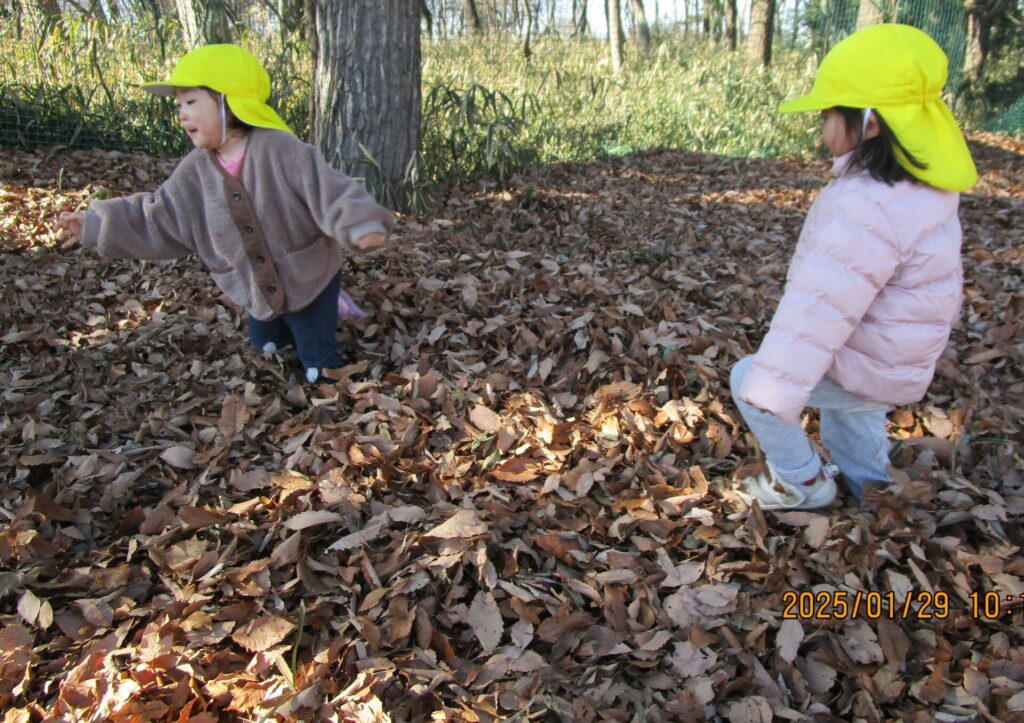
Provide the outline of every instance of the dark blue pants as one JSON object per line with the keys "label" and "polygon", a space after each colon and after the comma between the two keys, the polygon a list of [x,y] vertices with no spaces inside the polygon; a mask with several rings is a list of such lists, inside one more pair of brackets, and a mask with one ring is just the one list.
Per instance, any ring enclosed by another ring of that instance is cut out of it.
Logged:
{"label": "dark blue pants", "polygon": [[262,349],[268,342],[272,342],[280,349],[290,345],[295,346],[304,369],[314,368],[318,370],[340,367],[341,363],[335,332],[337,327],[337,300],[341,276],[340,271],[321,293],[306,307],[296,312],[283,314],[271,321],[262,321],[249,316],[248,327],[250,342],[256,349]]}

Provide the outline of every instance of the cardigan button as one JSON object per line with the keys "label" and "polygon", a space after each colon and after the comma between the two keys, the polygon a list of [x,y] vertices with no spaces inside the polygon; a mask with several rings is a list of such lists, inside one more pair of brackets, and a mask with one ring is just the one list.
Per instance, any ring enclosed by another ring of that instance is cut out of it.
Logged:
{"label": "cardigan button", "polygon": [[234,192],[233,195],[234,200],[238,201],[241,200],[241,194],[238,192]]}
{"label": "cardigan button", "polygon": [[277,289],[275,285],[271,284],[266,287],[267,292],[271,294],[275,294]]}
{"label": "cardigan button", "polygon": [[247,223],[244,227],[245,232],[252,234],[254,230],[252,225]]}
{"label": "cardigan button", "polygon": [[257,263],[261,264],[265,263],[265,257],[261,255],[258,255],[255,259]]}

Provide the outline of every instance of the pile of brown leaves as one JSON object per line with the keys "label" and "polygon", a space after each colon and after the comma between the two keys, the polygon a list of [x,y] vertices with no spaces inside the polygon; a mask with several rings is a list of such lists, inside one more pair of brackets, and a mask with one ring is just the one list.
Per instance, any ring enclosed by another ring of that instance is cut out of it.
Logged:
{"label": "pile of brown leaves", "polygon": [[[344,284],[370,316],[340,331],[354,359],[331,383],[297,386],[295,360],[266,358],[246,348],[243,322],[193,259],[170,264],[105,262],[53,239],[54,216],[95,196],[153,187],[170,169],[168,162],[110,153],[6,154],[0,162],[0,395],[0,467],[0,703],[7,721],[52,720],[527,720],[1008,720],[1024,715],[1024,604],[1022,434],[1024,144],[996,136],[975,136],[971,142],[984,177],[963,202],[967,295],[962,319],[926,401],[891,415],[899,482],[860,505],[847,498],[823,512],[763,513],[744,504],[732,489],[731,476],[755,451],[728,394],[728,370],[762,337],[780,293],[789,255],[810,201],[826,179],[823,167],[656,151],[605,163],[537,169],[508,190],[463,189],[432,217],[403,221],[393,250],[351,261]],[[856,617],[814,618],[821,601],[836,602],[840,592],[863,602]]]}

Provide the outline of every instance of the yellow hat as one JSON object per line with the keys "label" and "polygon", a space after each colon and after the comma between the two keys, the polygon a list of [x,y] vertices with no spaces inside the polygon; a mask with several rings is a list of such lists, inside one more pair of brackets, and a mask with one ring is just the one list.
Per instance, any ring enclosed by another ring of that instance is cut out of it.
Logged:
{"label": "yellow hat", "polygon": [[141,89],[163,96],[172,96],[177,88],[206,87],[223,94],[228,106],[237,118],[252,126],[283,130],[295,135],[285,122],[266,102],[270,94],[270,80],[267,72],[255,56],[239,46],[228,44],[213,44],[196,48],[180,58],[173,70],[169,80],[143,84]]}
{"label": "yellow hat", "polygon": [[947,80],[948,60],[939,45],[924,32],[911,26],[898,24],[879,24],[857,31],[833,47],[821,62],[810,93],[780,105],[780,112],[822,110],[839,106],[855,108],[872,108],[880,115],[904,147],[917,159],[928,166],[924,170],[912,165],[897,148],[896,153],[899,164],[918,179],[937,188],[956,191],[968,191],[978,179],[975,165],[956,121],[940,94]]}

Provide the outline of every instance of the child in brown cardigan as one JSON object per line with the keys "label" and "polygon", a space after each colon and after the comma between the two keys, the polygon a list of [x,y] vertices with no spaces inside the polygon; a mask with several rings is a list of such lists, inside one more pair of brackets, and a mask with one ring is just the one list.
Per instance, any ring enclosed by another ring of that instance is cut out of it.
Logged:
{"label": "child in brown cardigan", "polygon": [[269,75],[254,56],[235,45],[210,45],[193,50],[180,59],[167,82],[143,85],[143,89],[160,95],[175,95],[180,121],[195,148],[156,191],[92,203],[84,213],[62,213],[60,221],[67,234],[106,258],[172,259],[195,253],[206,264],[216,284],[230,300],[248,310],[251,345],[268,353],[294,344],[310,382],[318,381],[324,369],[341,365],[335,335],[339,304],[341,255],[344,250],[362,252],[383,246],[394,223],[393,214],[378,204],[357,181],[330,167],[317,149],[298,140],[277,113],[265,103],[270,91]]}

